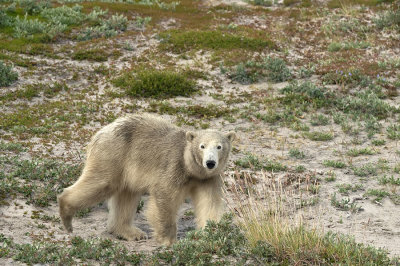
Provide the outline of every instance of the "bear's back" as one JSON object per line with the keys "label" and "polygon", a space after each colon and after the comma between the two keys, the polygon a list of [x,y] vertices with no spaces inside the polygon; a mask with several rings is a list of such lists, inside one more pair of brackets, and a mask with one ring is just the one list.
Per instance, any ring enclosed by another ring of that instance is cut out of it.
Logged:
{"label": "bear's back", "polygon": [[[156,116],[147,115],[134,115],[123,118],[115,129],[115,134],[122,138],[126,145],[126,158],[124,170],[125,174],[125,182],[129,183],[132,187],[147,189],[160,182],[160,178],[167,183],[173,182],[176,183],[185,182],[182,178],[184,174],[184,151],[186,144],[186,132],[183,130]],[[145,176],[145,180],[139,180],[134,177]],[[172,180],[176,178],[181,180]],[[168,181],[164,178],[168,177]]]}
{"label": "bear's back", "polygon": [[126,143],[145,142],[149,141],[156,145],[156,140],[158,143],[169,141],[169,137],[170,138],[176,134],[184,132],[183,130],[157,116],[148,114],[142,114],[140,115],[132,115],[119,119],[115,121],[114,134],[118,137],[122,137]]}

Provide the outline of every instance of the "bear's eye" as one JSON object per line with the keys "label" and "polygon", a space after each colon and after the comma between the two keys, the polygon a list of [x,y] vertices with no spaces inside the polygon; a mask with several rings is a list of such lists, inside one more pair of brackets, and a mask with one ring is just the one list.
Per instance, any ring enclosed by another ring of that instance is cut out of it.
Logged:
{"label": "bear's eye", "polygon": [[222,147],[223,146],[219,145],[218,144],[217,149],[222,149]]}
{"label": "bear's eye", "polygon": [[204,149],[205,147],[202,143],[200,146],[201,149]]}

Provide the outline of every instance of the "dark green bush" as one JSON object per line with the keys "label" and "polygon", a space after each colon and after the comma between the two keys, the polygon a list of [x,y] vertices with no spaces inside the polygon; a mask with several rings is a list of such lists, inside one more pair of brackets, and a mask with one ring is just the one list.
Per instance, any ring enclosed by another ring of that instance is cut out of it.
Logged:
{"label": "dark green bush", "polygon": [[0,86],[8,86],[18,79],[18,75],[16,72],[12,71],[12,67],[10,66],[5,65],[1,60],[0,63]]}
{"label": "dark green bush", "polygon": [[189,96],[195,92],[196,90],[195,82],[186,78],[183,74],[169,71],[146,70],[135,74],[131,72],[126,73],[117,79],[113,80],[113,84],[126,90],[126,93],[131,96],[138,97],[167,98],[178,96]]}

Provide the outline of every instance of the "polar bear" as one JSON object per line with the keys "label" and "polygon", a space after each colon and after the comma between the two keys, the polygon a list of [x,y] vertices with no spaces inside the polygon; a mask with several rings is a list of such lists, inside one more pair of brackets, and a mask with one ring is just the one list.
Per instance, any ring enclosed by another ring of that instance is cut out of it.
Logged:
{"label": "polar bear", "polygon": [[72,232],[72,218],[77,210],[91,206],[108,199],[109,213],[107,228],[109,232],[127,240],[139,240],[147,237],[145,233],[132,224],[140,198],[145,193],[150,194],[146,216],[153,229],[155,238],[161,245],[170,245],[176,241],[176,222],[178,209],[185,198],[190,197],[194,203],[197,227],[202,229],[206,224],[206,220],[219,220],[223,210],[221,174],[226,166],[231,148],[231,144],[235,137],[234,132],[224,134],[217,131],[208,130],[192,131],[186,131],[173,125],[157,116],[148,114],[137,114],[118,119],[100,130],[95,134],[88,145],[86,162],[82,173],[78,180],[72,186],[65,188],[58,198],[60,215],[65,228],[68,232]]}

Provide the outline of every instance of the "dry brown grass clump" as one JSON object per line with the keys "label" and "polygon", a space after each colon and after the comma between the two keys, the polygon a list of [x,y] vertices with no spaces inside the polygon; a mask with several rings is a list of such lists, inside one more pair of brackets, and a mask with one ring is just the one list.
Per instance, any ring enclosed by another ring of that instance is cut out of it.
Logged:
{"label": "dry brown grass clump", "polygon": [[261,176],[263,183],[257,183],[255,178],[248,173],[236,173],[235,183],[227,189],[233,196],[229,205],[239,225],[253,250],[253,253],[265,258],[266,262],[275,262],[292,265],[305,264],[315,265],[328,263],[358,265],[371,264],[386,265],[397,262],[390,260],[385,251],[356,243],[351,237],[332,233],[323,233],[316,224],[307,224],[302,218],[302,214],[298,210],[304,200],[304,195],[309,187],[309,178],[299,177],[297,182],[286,182],[284,177],[280,180],[263,172]]}

